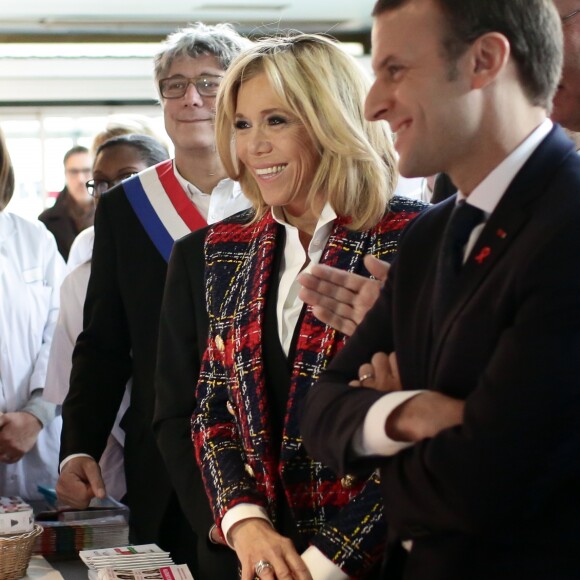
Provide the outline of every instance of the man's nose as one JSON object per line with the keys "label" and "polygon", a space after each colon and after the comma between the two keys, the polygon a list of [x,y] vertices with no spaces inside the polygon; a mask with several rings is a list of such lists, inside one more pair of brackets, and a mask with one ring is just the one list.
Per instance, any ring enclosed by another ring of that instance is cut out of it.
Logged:
{"label": "man's nose", "polygon": [[203,98],[198,91],[194,83],[190,82],[188,85],[184,98],[187,102],[189,104],[196,106],[203,106]]}
{"label": "man's nose", "polygon": [[390,108],[390,102],[389,89],[383,84],[380,85],[375,81],[371,87],[365,102],[365,118],[369,121],[377,121],[386,118]]}

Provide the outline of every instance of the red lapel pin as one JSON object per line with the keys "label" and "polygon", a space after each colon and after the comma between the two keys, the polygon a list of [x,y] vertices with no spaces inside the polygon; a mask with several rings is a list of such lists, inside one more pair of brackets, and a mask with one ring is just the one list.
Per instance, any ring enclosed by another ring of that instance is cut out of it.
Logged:
{"label": "red lapel pin", "polygon": [[481,265],[486,258],[491,254],[491,248],[488,246],[484,246],[480,251],[478,255],[474,258],[476,262],[480,265]]}
{"label": "red lapel pin", "polygon": [[504,230],[500,228],[496,231],[496,234],[499,238],[504,239],[507,237],[507,232]]}

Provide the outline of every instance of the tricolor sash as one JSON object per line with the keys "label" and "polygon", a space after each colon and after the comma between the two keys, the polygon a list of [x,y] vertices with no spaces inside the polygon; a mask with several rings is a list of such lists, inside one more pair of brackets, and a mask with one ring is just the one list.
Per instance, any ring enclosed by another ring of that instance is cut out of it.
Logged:
{"label": "tricolor sash", "polygon": [[168,262],[174,242],[192,231],[199,229],[207,225],[206,221],[199,212],[176,178],[173,169],[173,160],[167,160],[147,169],[123,182],[123,186],[128,200],[140,222],[150,238],[164,259]]}

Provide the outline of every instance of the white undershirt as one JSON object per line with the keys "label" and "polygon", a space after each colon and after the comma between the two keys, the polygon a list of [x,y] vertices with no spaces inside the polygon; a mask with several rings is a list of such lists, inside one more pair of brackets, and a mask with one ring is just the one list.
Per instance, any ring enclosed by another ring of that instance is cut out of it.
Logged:
{"label": "white undershirt", "polygon": [[287,222],[280,208],[272,208],[272,215],[276,221],[284,227],[286,232],[284,252],[281,264],[277,303],[277,316],[278,332],[284,352],[288,356],[295,328],[303,306],[303,301],[299,299],[298,295],[302,286],[296,279],[301,272],[309,272],[314,264],[318,264],[329,237],[337,215],[327,202],[322,211],[308,248],[308,265],[303,269],[307,256],[299,237],[299,230]]}

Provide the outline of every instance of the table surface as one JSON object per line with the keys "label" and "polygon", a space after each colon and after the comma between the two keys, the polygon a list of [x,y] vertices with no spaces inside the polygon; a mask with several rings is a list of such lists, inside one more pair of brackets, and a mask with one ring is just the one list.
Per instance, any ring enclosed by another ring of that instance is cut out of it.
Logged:
{"label": "table surface", "polygon": [[78,557],[74,558],[65,559],[48,556],[37,556],[32,557],[27,573],[26,580],[87,580],[88,572],[86,565]]}
{"label": "table surface", "polygon": [[70,559],[54,559],[47,555],[46,559],[50,564],[54,568],[60,572],[64,580],[87,580],[88,576],[88,569],[84,562],[78,557]]}

